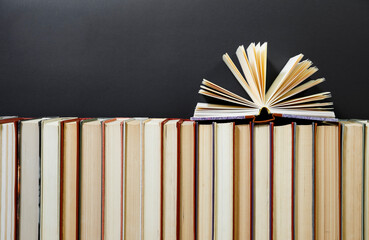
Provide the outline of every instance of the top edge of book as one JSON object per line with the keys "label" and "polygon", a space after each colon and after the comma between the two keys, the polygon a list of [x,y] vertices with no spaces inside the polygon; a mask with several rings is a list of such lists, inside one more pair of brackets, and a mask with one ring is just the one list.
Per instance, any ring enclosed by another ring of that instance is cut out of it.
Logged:
{"label": "top edge of book", "polygon": [[[327,118],[323,117],[307,116],[298,115],[284,114],[279,114],[275,116],[277,117],[286,118],[302,120],[316,121],[325,122],[338,122],[339,120],[340,119],[334,118]],[[191,120],[196,121],[213,121],[232,120],[248,120],[246,119],[253,120],[256,116],[257,115],[253,116],[234,116],[214,117],[191,117]]]}

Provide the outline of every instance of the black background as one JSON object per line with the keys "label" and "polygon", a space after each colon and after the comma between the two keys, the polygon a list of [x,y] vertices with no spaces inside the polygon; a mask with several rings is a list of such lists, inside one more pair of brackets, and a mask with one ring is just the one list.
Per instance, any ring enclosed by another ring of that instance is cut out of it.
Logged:
{"label": "black background", "polygon": [[268,81],[272,81],[290,57],[302,53],[320,69],[312,78],[325,77],[327,81],[319,86],[314,91],[332,91],[336,115],[341,118],[369,118],[369,79],[368,75],[369,63],[369,0],[254,0],[204,0],[200,1],[188,0],[65,0],[61,1],[41,0],[24,1],[0,0],[0,115],[39,116],[113,116],[190,117],[197,102],[205,99],[196,93],[203,77],[240,94],[242,90],[220,57],[227,51],[236,62],[235,51],[240,44],[248,46],[250,42],[268,41]]}

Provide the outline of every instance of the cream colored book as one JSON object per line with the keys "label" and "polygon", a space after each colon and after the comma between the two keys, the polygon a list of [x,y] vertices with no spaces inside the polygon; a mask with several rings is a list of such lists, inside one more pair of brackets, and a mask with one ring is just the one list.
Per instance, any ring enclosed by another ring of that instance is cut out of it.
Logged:
{"label": "cream colored book", "polygon": [[337,125],[322,125],[317,126],[316,133],[315,150],[316,148],[315,173],[315,239],[339,239],[340,233],[340,170],[339,147],[339,129]]}
{"label": "cream colored book", "polygon": [[271,215],[270,211],[271,207],[271,173],[271,164],[270,166],[271,158],[271,135],[272,125],[266,124],[262,124],[260,125],[255,125],[253,135],[253,207],[253,229],[254,239],[269,239],[271,233],[270,231],[271,227],[270,225]]}
{"label": "cream colored book", "polygon": [[36,119],[32,120],[21,121],[20,126],[20,156],[19,154],[20,162],[20,197],[19,201],[20,206],[19,229],[19,240],[39,240],[39,222],[40,206],[39,208],[40,200],[39,198],[40,186],[39,182],[40,178],[40,123],[41,119]]}
{"label": "cream colored book", "polygon": [[1,123],[0,126],[0,240],[11,240],[15,239],[16,232],[16,228],[15,224],[16,217],[15,210],[16,206],[15,200],[16,178],[15,171],[16,173],[16,136],[15,125],[14,121],[9,123]]}
{"label": "cream colored book", "polygon": [[309,125],[296,125],[295,132],[295,210],[294,214],[295,220],[295,239],[298,240],[313,239],[313,210],[314,205],[313,200],[314,195],[313,193],[314,189],[313,182],[313,150],[313,124]]}
{"label": "cream colored book", "polygon": [[197,164],[198,168],[198,172],[197,201],[197,239],[212,239],[213,233],[213,165],[213,125],[209,124],[198,124],[198,160]]}
{"label": "cream colored book", "polygon": [[143,239],[160,240],[162,235],[161,216],[162,218],[162,195],[162,134],[162,126],[165,119],[150,119],[144,123],[144,146],[143,169],[143,210]]}
{"label": "cream colored book", "polygon": [[124,188],[124,239],[142,239],[142,220],[143,222],[142,213],[142,189],[143,181],[142,183],[143,157],[143,147],[144,141],[143,137],[144,129],[144,121],[147,119],[135,119],[126,123],[124,137]]}
{"label": "cream colored book", "polygon": [[229,239],[233,239],[233,169],[234,155],[233,151],[234,127],[234,123],[214,123],[214,145],[215,149],[214,154],[214,211],[214,240]]}
{"label": "cream colored book", "polygon": [[363,165],[364,150],[363,135],[363,124],[356,122],[341,122],[342,128],[341,132],[342,138],[342,213],[342,239],[353,239],[358,240],[362,239],[363,229]]}
{"label": "cream colored book", "polygon": [[293,197],[293,187],[292,189],[293,179],[293,137],[292,132],[293,124],[278,126],[274,126],[274,135],[273,146],[274,150],[273,157],[273,199],[273,239],[278,240],[284,240],[293,239],[292,231],[293,225],[292,219],[293,209],[293,205],[292,201]]}
{"label": "cream colored book", "polygon": [[234,239],[237,240],[247,239],[251,239],[251,137],[250,124],[242,124],[238,125],[235,125],[235,137],[234,141],[235,149],[234,147],[235,154],[234,177]]}
{"label": "cream colored book", "polygon": [[129,120],[126,118],[117,118],[104,121],[103,125],[104,131],[103,139],[104,143],[103,154],[103,227],[103,240],[120,239],[122,235],[123,209],[122,205],[123,201],[123,159],[123,124]]}
{"label": "cream colored book", "polygon": [[78,221],[79,177],[79,128],[79,122],[77,118],[61,122],[61,129],[62,133],[61,144],[62,147],[61,152],[61,180],[62,188],[61,195],[62,193],[61,212],[61,239],[78,239]]}
{"label": "cream colored book", "polygon": [[180,191],[179,195],[180,199],[180,204],[179,209],[180,213],[179,220],[179,239],[182,240],[195,239],[196,235],[195,234],[195,170],[195,122],[191,121],[185,121],[181,124],[180,135],[180,178],[179,183]]}
{"label": "cream colored book", "polygon": [[81,122],[81,133],[80,140],[81,138],[80,150],[81,154],[80,163],[80,196],[79,239],[84,240],[88,240],[101,239],[101,233],[102,218],[101,213],[102,201],[102,189],[101,191],[102,183],[102,125],[102,120],[98,119],[89,119]]}
{"label": "cream colored book", "polygon": [[205,79],[203,81],[199,93],[208,97],[223,101],[230,105],[203,103],[198,103],[195,109],[194,118],[225,117],[242,117],[252,115],[258,115],[261,109],[265,108],[271,113],[316,117],[321,117],[334,118],[335,116],[332,107],[333,103],[325,100],[331,97],[330,92],[323,92],[311,95],[297,97],[299,93],[311,88],[324,81],[324,78],[306,81],[319,69],[313,66],[310,60],[302,60],[304,54],[299,54],[289,59],[269,88],[267,89],[267,80],[266,76],[267,68],[267,43],[261,44],[251,43],[246,50],[243,45],[237,49],[236,54],[243,73],[243,75],[227,53],[223,55],[223,60],[233,74],[236,79],[245,91],[249,98],[238,95],[216,84]]}
{"label": "cream colored book", "polygon": [[163,240],[167,240],[176,239],[178,234],[178,208],[179,204],[178,193],[179,190],[178,185],[179,175],[178,171],[179,163],[179,140],[178,142],[179,134],[179,120],[170,120],[164,124],[163,133],[163,201],[163,211],[162,215],[163,219],[163,224],[162,228],[163,236]]}
{"label": "cream colored book", "polygon": [[40,204],[41,208],[40,217],[40,240],[53,239],[59,239],[60,235],[60,161],[60,143],[61,138],[60,133],[60,122],[65,119],[59,118],[52,118],[54,119],[43,120],[41,124],[41,195]]}

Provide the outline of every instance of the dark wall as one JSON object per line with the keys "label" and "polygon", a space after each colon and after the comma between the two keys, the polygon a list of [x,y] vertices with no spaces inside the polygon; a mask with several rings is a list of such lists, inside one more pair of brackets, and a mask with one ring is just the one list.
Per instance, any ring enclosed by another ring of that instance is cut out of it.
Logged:
{"label": "dark wall", "polygon": [[320,69],[313,77],[324,77],[328,80],[315,91],[332,91],[336,115],[341,118],[369,118],[369,73],[369,0],[268,0],[197,0],[65,0],[61,1],[39,0],[28,1],[0,0],[0,115],[41,116],[139,116],[162,117],[190,117],[197,102],[204,99],[196,93],[203,77],[242,94],[241,88],[221,59],[223,53],[228,52],[234,60],[237,47],[242,44],[247,45],[251,42],[268,41],[268,80],[273,80],[289,58],[301,52]]}

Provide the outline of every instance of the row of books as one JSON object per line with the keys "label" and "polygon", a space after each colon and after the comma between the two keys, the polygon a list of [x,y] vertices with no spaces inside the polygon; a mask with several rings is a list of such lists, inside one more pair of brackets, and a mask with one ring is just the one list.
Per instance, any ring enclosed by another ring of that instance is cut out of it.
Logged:
{"label": "row of books", "polygon": [[177,119],[118,118],[108,119],[54,118],[36,119],[4,118],[0,120],[0,239],[12,240],[57,239],[200,239],[369,239],[368,208],[369,204],[369,151],[369,123],[357,121],[341,121],[337,123],[311,122],[296,123],[286,119],[282,122],[256,123],[244,121],[232,122],[199,122]]}

